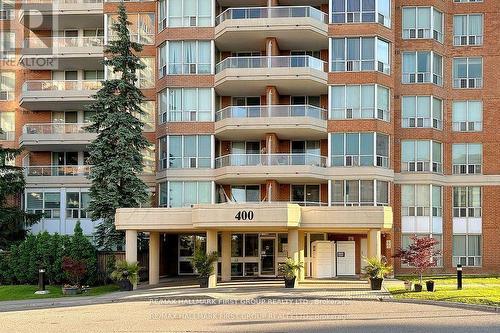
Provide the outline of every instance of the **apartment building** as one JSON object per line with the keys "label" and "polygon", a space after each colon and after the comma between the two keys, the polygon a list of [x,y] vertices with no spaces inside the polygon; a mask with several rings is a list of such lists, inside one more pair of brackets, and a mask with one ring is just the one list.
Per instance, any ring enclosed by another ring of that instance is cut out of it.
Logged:
{"label": "apartment building", "polygon": [[[500,266],[497,223],[499,214],[500,182],[498,108],[500,104],[499,73],[500,43],[495,34],[500,26],[500,3],[492,0],[268,0],[164,0],[126,2],[133,38],[146,45],[140,56],[148,68],[139,74],[139,84],[147,96],[145,134],[157,148],[148,152],[148,170],[156,175],[148,178],[156,208],[120,209],[117,213],[117,228],[126,231],[127,260],[136,260],[136,232],[149,232],[150,242],[149,267],[150,283],[156,283],[160,276],[194,274],[189,263],[196,243],[220,253],[217,273],[223,281],[240,276],[276,276],[279,263],[289,256],[306,263],[300,278],[360,275],[364,256],[385,256],[393,261],[397,275],[412,271],[390,257],[397,248],[408,245],[410,235],[428,235],[439,240],[442,253],[437,259],[436,273],[452,273],[459,262],[467,273],[497,273]],[[89,183],[83,176],[92,167],[85,165],[85,149],[94,135],[80,131],[88,116],[83,110],[102,78],[111,75],[100,64],[103,46],[112,36],[109,28],[116,12],[116,3],[84,0],[36,2],[28,0],[19,5],[19,15],[2,14],[3,50],[4,57],[17,59],[2,65],[1,126],[10,129],[6,143],[26,149],[18,163],[25,166],[27,175],[26,210],[46,210],[47,216],[33,231],[71,232],[75,220],[85,221],[89,235],[94,225],[84,213]],[[47,56],[54,61],[52,69],[39,61]],[[44,25],[28,7],[42,12]]]}

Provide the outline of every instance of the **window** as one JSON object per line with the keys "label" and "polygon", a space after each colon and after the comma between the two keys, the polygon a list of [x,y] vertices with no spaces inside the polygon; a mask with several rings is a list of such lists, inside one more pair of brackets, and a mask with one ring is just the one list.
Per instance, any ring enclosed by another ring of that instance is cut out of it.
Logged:
{"label": "window", "polygon": [[443,104],[442,100],[431,96],[402,96],[402,128],[429,128],[442,129],[442,120]]}
{"label": "window", "polygon": [[243,185],[239,186],[231,186],[231,197],[232,201],[239,203],[252,202],[260,202],[261,200],[260,189],[260,185]]}
{"label": "window", "polygon": [[442,187],[440,186],[422,184],[424,185],[403,184],[405,185],[401,185],[401,212],[402,216],[425,216],[442,217]]}
{"label": "window", "polygon": [[168,74],[177,75],[200,74],[210,74],[212,70],[212,60],[211,41],[171,41],[160,46],[159,55],[160,70],[159,75],[160,78],[167,74],[167,58],[168,60]]}
{"label": "window", "polygon": [[15,34],[14,32],[6,31],[0,31],[0,60],[7,60],[14,59],[15,55]]}
{"label": "window", "polygon": [[212,112],[213,96],[211,88],[168,88],[159,93],[160,107],[159,114],[162,123],[167,122],[211,121],[212,117]]}
{"label": "window", "polygon": [[331,38],[331,59],[330,70],[335,72],[338,71],[378,71],[386,74],[390,74],[390,47],[389,43],[376,37],[359,37],[354,38]]}
{"label": "window", "polygon": [[472,57],[470,58],[453,58],[453,88],[482,88],[483,83],[482,76],[483,78],[482,67],[482,57]]}
{"label": "window", "polygon": [[402,12],[402,17],[403,39],[434,39],[442,43],[443,43],[443,13],[432,7],[403,7]]}
{"label": "window", "polygon": [[366,132],[368,133],[331,133],[331,144],[332,166],[376,166],[385,168],[389,167],[389,136],[378,133]]}
{"label": "window", "polygon": [[458,3],[480,3],[484,1],[482,0],[453,0],[453,2]]}
{"label": "window", "polygon": [[90,200],[89,192],[66,192],[66,218],[70,219],[89,218],[91,217],[87,215],[87,211]]}
{"label": "window", "polygon": [[482,216],[482,212],[481,205],[482,200],[481,187],[477,186],[472,186],[468,187],[453,187],[453,217],[461,218],[466,217],[478,218]]}
{"label": "window", "polygon": [[15,72],[9,71],[1,71],[0,69],[0,101],[9,101],[14,99],[15,77]]}
{"label": "window", "polygon": [[[417,236],[418,238],[425,237],[429,237],[437,240],[439,242],[435,245],[434,249],[440,251],[440,254],[433,257],[433,259],[436,263],[436,267],[442,267],[442,251],[443,247],[442,242],[442,235],[440,234],[414,233],[408,234],[407,232],[406,234],[402,234],[401,239],[401,244],[403,249],[407,249],[412,242],[411,237],[413,236]],[[402,267],[411,267],[410,265],[406,264],[402,264]]]}
{"label": "window", "polygon": [[159,204],[162,207],[167,207],[171,208],[176,207],[189,207],[194,204],[208,204],[212,202],[212,182],[208,181],[170,181],[168,182],[163,182],[159,184],[160,189]]}
{"label": "window", "polygon": [[452,107],[452,125],[453,131],[467,132],[482,131],[482,101],[475,101],[469,100],[467,101],[454,101]]}
{"label": "window", "polygon": [[429,140],[403,140],[401,143],[401,160],[402,158],[401,169],[402,172],[427,172],[442,173],[442,145],[440,142]]}
{"label": "window", "polygon": [[297,204],[305,206],[317,206],[321,205],[320,190],[320,185],[291,185],[291,196],[290,201]]}
{"label": "window", "polygon": [[[142,44],[153,45],[155,41],[155,13],[128,13],[128,21],[131,23],[128,27],[130,33],[130,37],[132,41]],[[116,32],[112,28],[113,24],[117,22],[118,18],[117,14],[107,15],[107,20],[108,24],[107,28],[108,32],[108,39],[112,40],[116,38]]]}
{"label": "window", "polygon": [[442,77],[442,56],[436,53],[428,51],[412,51],[410,52],[403,52],[402,57],[403,66],[402,71],[402,83],[406,84],[421,83],[431,83],[442,86],[443,82]]}
{"label": "window", "polygon": [[26,195],[26,212],[31,213],[43,214],[44,218],[51,219],[56,219],[60,218],[60,192],[28,192]]}
{"label": "window", "polygon": [[387,27],[391,27],[391,15],[390,11],[391,5],[391,0],[332,0],[331,3],[332,7],[331,14],[331,23],[373,23],[373,22],[381,24]]}
{"label": "window", "polygon": [[15,112],[0,112],[0,130],[1,128],[0,137],[0,141],[4,140],[5,141],[14,141],[15,139]]}
{"label": "window", "polygon": [[389,204],[389,183],[385,181],[375,180],[332,180],[331,185],[331,205],[336,206],[385,206]]}
{"label": "window", "polygon": [[0,21],[5,20],[12,20],[14,17],[14,0],[3,0],[1,1],[0,2]]}
{"label": "window", "polygon": [[349,85],[345,86],[330,86],[331,106],[331,119],[377,119],[389,121],[389,115],[390,107],[389,103],[390,97],[390,90],[384,86],[378,85]]}
{"label": "window", "polygon": [[465,143],[463,144],[453,144],[452,147],[453,171],[453,174],[480,174],[482,171],[482,144],[478,143]]}
{"label": "window", "polygon": [[177,252],[178,260],[178,274],[183,275],[194,274],[193,265],[192,267],[191,260],[196,246],[199,246],[203,251],[206,250],[206,235],[196,235],[190,234],[191,235],[182,234],[178,236],[178,254]]}
{"label": "window", "polygon": [[453,235],[453,265],[461,264],[463,266],[482,266],[482,254],[481,235],[468,235]]}
{"label": "window", "polygon": [[141,151],[143,159],[143,173],[148,174],[153,174],[155,171],[155,147],[153,146],[149,146],[151,147],[146,148]]}
{"label": "window", "polygon": [[202,0],[159,0],[159,32],[167,27],[208,27],[212,25],[212,1]]}
{"label": "window", "polygon": [[179,136],[172,135],[160,139],[160,147],[161,169],[172,168],[211,168],[211,155],[212,139],[210,135],[195,135],[187,136],[177,135]]}
{"label": "window", "polygon": [[[137,80],[135,84],[139,89],[145,89],[154,88],[154,83],[155,79],[154,76],[155,68],[154,70],[155,60],[153,57],[140,57],[139,61],[141,65],[145,66],[145,67],[136,71],[136,76]],[[120,71],[114,72],[112,66],[106,66],[107,74],[108,79],[121,79],[122,76]],[[95,72],[94,70],[89,72]],[[99,77],[98,79],[103,79]]]}
{"label": "window", "polygon": [[453,42],[455,46],[472,45],[483,45],[483,15],[479,14],[471,14],[469,15],[454,15],[453,22],[454,37]]}
{"label": "window", "polygon": [[145,113],[141,114],[137,114],[135,115],[138,119],[144,123],[143,130],[143,131],[148,132],[154,132],[155,130],[155,102],[153,101],[145,101],[140,104],[140,109]]}

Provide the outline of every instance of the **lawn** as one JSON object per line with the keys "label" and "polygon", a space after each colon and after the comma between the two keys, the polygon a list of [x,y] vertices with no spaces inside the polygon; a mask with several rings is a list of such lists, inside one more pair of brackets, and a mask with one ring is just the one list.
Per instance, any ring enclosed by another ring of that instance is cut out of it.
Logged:
{"label": "lawn", "polygon": [[45,288],[51,292],[45,295],[37,295],[33,293],[38,290],[38,286],[34,285],[0,285],[0,301],[14,300],[35,299],[65,297],[93,296],[96,296],[115,291],[119,290],[119,287],[111,284],[112,285],[108,285],[92,287],[90,291],[84,294],[80,294],[76,296],[64,296],[60,286],[48,286]]}
{"label": "lawn", "polygon": [[[500,277],[473,277],[469,276],[463,278],[463,290],[457,290],[456,285],[456,277],[444,276],[435,276],[431,277],[424,277],[423,281],[431,279],[435,281],[435,292],[426,292],[425,281],[423,284],[423,292],[406,291],[400,287],[387,286],[394,298],[399,299],[412,299],[435,300],[453,302],[458,302],[472,304],[493,305],[500,306]],[[401,276],[397,279],[404,280],[410,280],[414,282],[418,282],[418,278],[413,276],[411,277]]]}

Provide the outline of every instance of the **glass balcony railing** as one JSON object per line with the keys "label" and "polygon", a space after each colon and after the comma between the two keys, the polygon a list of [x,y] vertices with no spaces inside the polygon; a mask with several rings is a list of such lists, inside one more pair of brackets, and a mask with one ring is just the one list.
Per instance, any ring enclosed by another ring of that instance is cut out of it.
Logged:
{"label": "glass balcony railing", "polygon": [[226,69],[230,69],[273,68],[311,68],[320,71],[325,71],[325,62],[315,57],[304,55],[296,55],[292,56],[264,56],[242,57],[229,57],[223,60],[216,65],[216,74]]}
{"label": "glass balcony railing", "polygon": [[89,125],[88,123],[40,123],[36,124],[25,124],[23,127],[23,134],[42,134],[40,135],[49,134],[67,134],[86,133],[85,127]]}
{"label": "glass balcony railing", "polygon": [[53,165],[49,166],[24,166],[25,176],[85,176],[89,174],[91,167],[90,165]]}
{"label": "glass balcony railing", "polygon": [[83,91],[88,91],[99,90],[101,87],[101,81],[91,80],[34,80],[30,81],[26,81],[23,85],[23,91]]}
{"label": "glass balcony railing", "polygon": [[95,36],[97,37],[50,37],[32,38],[28,38],[24,40],[24,48],[52,48],[56,49],[61,48],[75,48],[96,47],[100,47],[104,45],[104,37]]}
{"label": "glass balcony railing", "polygon": [[327,110],[311,105],[263,105],[259,106],[229,106],[216,112],[216,121],[218,121],[229,118],[253,118],[282,117],[310,117],[318,119],[326,120],[328,116]]}
{"label": "glass balcony railing", "polygon": [[323,23],[328,23],[328,15],[325,13],[315,8],[308,6],[281,6],[277,7],[258,7],[236,8],[229,8],[216,17],[216,26],[227,20],[252,19],[279,18],[312,18]]}
{"label": "glass balcony railing", "polygon": [[291,154],[281,153],[275,154],[230,154],[218,157],[215,161],[215,167],[218,168],[230,166],[307,166],[326,167],[327,161],[327,157],[319,155],[307,153],[293,153]]}

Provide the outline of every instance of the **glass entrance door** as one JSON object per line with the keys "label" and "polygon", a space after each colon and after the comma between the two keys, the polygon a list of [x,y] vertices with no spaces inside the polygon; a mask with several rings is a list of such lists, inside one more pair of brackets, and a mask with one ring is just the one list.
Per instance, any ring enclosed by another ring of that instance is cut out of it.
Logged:
{"label": "glass entrance door", "polygon": [[260,275],[276,275],[275,270],[275,238],[261,238],[260,258],[261,262],[261,268]]}

